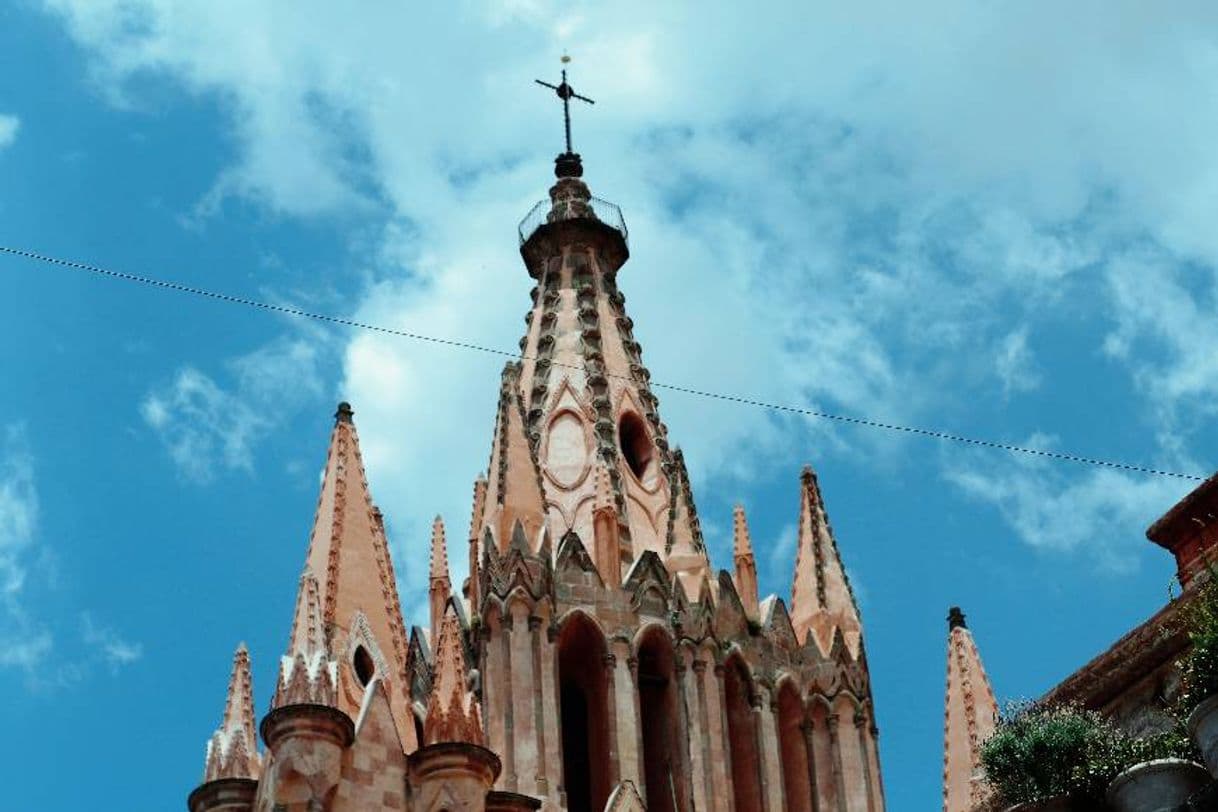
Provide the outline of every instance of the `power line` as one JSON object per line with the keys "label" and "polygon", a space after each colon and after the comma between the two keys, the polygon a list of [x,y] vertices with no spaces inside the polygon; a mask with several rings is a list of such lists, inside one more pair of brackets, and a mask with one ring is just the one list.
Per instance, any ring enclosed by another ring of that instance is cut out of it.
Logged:
{"label": "power line", "polygon": [[[935,429],[891,423],[855,416],[769,402],[756,399],[678,385],[651,381],[652,387],[710,399],[757,407],[777,412],[801,415],[848,424],[1061,461],[1138,473],[1195,481],[1205,481],[1205,477],[1186,473],[967,436]],[[470,342],[429,335],[219,292],[177,282],[129,273],[47,255],[33,251],[0,245],[1,253],[68,269],[256,309],[435,344],[515,359],[529,359],[521,354]],[[576,365],[552,362],[556,366],[578,369]],[[607,377],[629,378],[606,372]]]}

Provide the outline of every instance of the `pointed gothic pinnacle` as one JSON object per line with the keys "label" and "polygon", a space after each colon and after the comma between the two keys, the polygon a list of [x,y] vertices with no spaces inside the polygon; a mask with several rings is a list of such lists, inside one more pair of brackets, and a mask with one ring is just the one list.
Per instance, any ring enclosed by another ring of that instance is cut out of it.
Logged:
{"label": "pointed gothic pinnacle", "polygon": [[539,464],[525,427],[526,420],[518,388],[520,371],[518,365],[510,363],[505,366],[501,383],[487,492],[481,527],[491,529],[500,552],[506,552],[510,546],[515,525],[522,522],[527,539],[539,538],[546,514],[546,497]]}
{"label": "pointed gothic pinnacle", "polygon": [[756,621],[760,621],[759,592],[756,565],[746,518],[743,506],[738,504],[734,508],[733,515],[734,537],[734,573],[733,580],[747,617]]}
{"label": "pointed gothic pinnacle", "polygon": [[834,539],[816,477],[809,465],[801,473],[800,505],[795,570],[791,595],[791,619],[797,637],[802,643],[811,635],[822,654],[828,657],[836,631],[840,631],[850,655],[857,658],[860,649],[861,625],[854,597]]}
{"label": "pointed gothic pinnacle", "polygon": [[249,652],[243,641],[235,651],[227,692],[224,714],[220,725],[208,743],[204,774],[205,782],[224,778],[257,778],[260,771],[260,759],[258,754]]}
{"label": "pointed gothic pinnacle", "polygon": [[430,580],[434,582],[440,580],[449,581],[449,572],[444,525],[441,516],[437,515],[433,521],[430,552]]}
{"label": "pointed gothic pinnacle", "polygon": [[958,607],[952,607],[949,613],[947,680],[945,700],[943,788],[944,812],[966,812],[983,806],[987,799],[987,785],[984,780],[980,758],[981,746],[994,731],[998,713],[997,704],[972,635],[964,623],[964,616]]}
{"label": "pointed gothic pinnacle", "polygon": [[484,737],[477,703],[467,690],[467,677],[461,628],[455,609],[449,605],[440,624],[439,633],[434,642],[434,671],[424,727],[424,743],[429,745],[441,742],[462,742],[484,745]]}
{"label": "pointed gothic pinnacle", "polygon": [[749,530],[743,505],[736,504],[733,510],[734,556],[738,557],[747,555],[752,556],[753,552]]}

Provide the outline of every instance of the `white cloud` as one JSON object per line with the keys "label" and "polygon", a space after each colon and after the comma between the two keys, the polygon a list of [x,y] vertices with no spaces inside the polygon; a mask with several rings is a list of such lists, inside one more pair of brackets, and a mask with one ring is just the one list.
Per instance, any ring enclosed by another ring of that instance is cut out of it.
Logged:
{"label": "white cloud", "polygon": [[50,632],[27,612],[25,597],[39,514],[39,503],[34,476],[33,458],[22,425],[0,426],[0,666],[20,668],[28,673],[52,650],[53,642]]}
{"label": "white cloud", "polygon": [[[1196,483],[1107,469],[1075,469],[1033,457],[1013,456],[1002,458],[995,455],[1006,452],[976,452],[963,456],[953,456],[945,466],[945,477],[975,500],[998,510],[1020,539],[1032,547],[1049,552],[1085,552],[1088,559],[1115,571],[1130,568],[1138,551],[1146,547],[1141,532],[1192,488]],[[1056,438],[1036,434],[1021,443],[1026,447],[1050,449],[1056,445]]]}
{"label": "white cloud", "polygon": [[91,614],[86,612],[81,615],[81,633],[83,641],[108,668],[112,673],[116,673],[124,667],[141,659],[143,652],[142,644],[130,642],[113,629],[96,623]]}
{"label": "white cloud", "polygon": [[16,139],[20,125],[20,121],[19,117],[9,114],[0,114],[0,149],[4,149],[14,143]]}
{"label": "white cloud", "polygon": [[33,458],[24,426],[17,424],[0,427],[0,669],[15,669],[24,675],[27,686],[33,690],[51,690],[80,682],[87,675],[91,662],[100,661],[113,671],[139,658],[143,647],[125,640],[115,629],[95,624],[88,613],[82,614],[82,638],[87,651],[82,653],[69,646],[65,651],[56,629],[62,619],[62,606],[58,605],[50,612],[31,595],[31,586],[47,587],[45,572],[35,564],[38,555],[47,553],[46,544],[39,539],[39,499]]}
{"label": "white cloud", "polygon": [[291,404],[321,390],[319,364],[325,347],[321,332],[284,336],[228,363],[232,385],[225,389],[208,375],[190,366],[179,369],[171,383],[152,389],[140,404],[140,412],[147,425],[157,433],[181,474],[195,481],[208,482],[219,469],[252,472],[254,468],[254,446],[290,409]]}
{"label": "white cloud", "polygon": [[[1143,281],[1122,270],[1111,246],[1148,240],[1162,256],[1199,263],[1188,272],[1212,286],[1218,243],[1208,203],[1218,196],[1218,160],[1209,141],[1218,124],[1218,54],[1209,43],[1218,21],[1201,5],[1163,14],[1140,5],[923,3],[916,6],[793,4],[746,17],[729,6],[512,4],[448,7],[388,2],[364,5],[359,16],[328,2],[171,4],[160,0],[48,0],[75,38],[91,51],[99,84],[129,104],[129,78],[160,75],[220,104],[232,129],[237,155],[199,206],[203,216],[237,194],[281,214],[308,217],[384,216],[379,266],[355,311],[360,319],[506,348],[519,336],[529,282],[512,255],[511,226],[542,193],[544,157],[558,145],[557,106],[531,80],[558,66],[539,55],[575,52],[574,83],[600,103],[576,112],[575,135],[594,192],[625,204],[634,256],[621,278],[654,379],[914,423],[996,386],[1005,395],[1038,385],[1026,338],[1041,319],[1070,318],[1083,308],[1116,325],[1107,346],[1148,392],[1144,410],[1163,397],[1173,415],[1216,379],[1202,344],[1159,322]],[[498,361],[376,335],[354,335],[345,348],[345,395],[354,401],[372,479],[401,538],[414,550],[436,509],[459,528],[468,516],[470,481],[487,453]],[[701,482],[711,475],[746,478],[760,465],[789,464],[865,441],[885,449],[891,439],[832,436],[822,425],[663,392],[663,413]],[[232,425],[248,393],[186,369],[171,386],[153,392],[142,409],[184,471],[195,478],[252,465],[251,447],[267,425]],[[1029,477],[1055,483],[1058,506],[1066,494],[1099,505],[1104,477],[1016,468],[998,484],[1014,494],[1030,493]],[[1067,547],[1105,523],[1054,528],[1031,504],[1003,512],[1026,536]],[[1169,304],[1187,325],[1212,332],[1180,283]],[[951,481],[975,494],[991,477],[957,469]],[[1083,302],[1068,294],[1073,279],[1109,286]],[[1157,363],[1145,363],[1145,345],[1167,345]]]}
{"label": "white cloud", "polygon": [[1041,376],[1035,365],[1035,360],[1027,344],[1028,332],[1027,326],[1023,326],[1009,333],[1002,339],[996,361],[995,371],[1001,381],[1005,395],[1034,390],[1040,385]]}

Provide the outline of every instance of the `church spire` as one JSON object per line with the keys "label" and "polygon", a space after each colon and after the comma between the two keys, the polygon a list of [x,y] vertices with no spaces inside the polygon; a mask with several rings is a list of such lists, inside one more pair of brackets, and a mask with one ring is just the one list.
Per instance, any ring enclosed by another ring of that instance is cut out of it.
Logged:
{"label": "church spire", "polygon": [[234,655],[222,722],[207,744],[204,775],[204,782],[227,778],[257,779],[261,770],[261,760],[257,750],[257,740],[249,653],[244,643],[240,643]]}
{"label": "church spire", "polygon": [[[363,691],[375,674],[386,684],[399,736],[404,743],[414,742],[413,717],[409,706],[406,661],[407,642],[403,626],[395,576],[381,515],[371,500],[362,461],[352,407],[346,401],[338,405],[298,597],[289,648],[278,694],[289,691],[297,661],[305,666],[311,693],[321,700],[332,693],[337,707],[353,718],[358,718]],[[351,688],[338,691],[340,683]]]}
{"label": "church spire", "polygon": [[451,583],[449,574],[444,523],[438,514],[433,521],[430,551],[429,595],[432,641],[436,640],[439,630],[439,626],[451,593]]}
{"label": "church spire", "polygon": [[805,467],[801,474],[800,506],[795,571],[792,588],[791,619],[797,637],[802,643],[810,634],[823,655],[827,655],[832,647],[835,632],[840,631],[852,657],[858,657],[861,626],[855,601],[832,532],[816,477],[811,467]]}
{"label": "church spire", "polygon": [[744,507],[738,503],[733,509],[733,554],[735,571],[734,582],[746,614],[750,619],[759,620],[759,602],[757,569]]}
{"label": "church spire", "polygon": [[428,745],[443,742],[461,742],[479,745],[484,745],[484,736],[478,704],[468,689],[465,657],[460,624],[454,608],[450,604],[445,611],[435,639],[434,669],[424,726],[424,744]]}
{"label": "church spire", "polygon": [[986,786],[981,771],[980,748],[996,727],[998,711],[997,704],[975,643],[959,607],[951,607],[948,618],[949,623],[945,709],[944,758],[943,786],[944,812],[967,812],[981,805],[985,799]]}

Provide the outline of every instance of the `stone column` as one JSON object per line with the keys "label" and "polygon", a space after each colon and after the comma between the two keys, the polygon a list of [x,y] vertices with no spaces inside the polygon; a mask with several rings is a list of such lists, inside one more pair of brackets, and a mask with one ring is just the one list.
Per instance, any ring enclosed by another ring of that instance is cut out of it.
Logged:
{"label": "stone column", "polygon": [[544,618],[537,616],[530,616],[529,621],[533,658],[532,668],[534,697],[535,727],[537,734],[538,766],[536,784],[537,794],[544,797],[549,796],[552,784],[550,780],[550,766],[553,762],[552,752],[556,735],[547,736],[546,731],[558,731],[557,724],[547,724],[552,721],[552,709],[555,702],[551,678],[553,672],[545,667],[542,650],[549,647],[547,636],[540,631]]}
{"label": "stone column", "polygon": [[813,812],[821,812],[819,790],[817,781],[816,758],[813,730],[813,723],[810,717],[806,717],[801,722],[800,729],[804,739],[807,761],[807,767],[809,778],[809,784],[812,802],[811,804]]}
{"label": "stone column", "polygon": [[870,754],[871,749],[868,745],[866,727],[866,717],[861,708],[855,712],[853,719],[857,734],[860,759],[862,763],[862,773],[866,796],[866,806],[867,812],[877,812],[876,800],[873,783]]}
{"label": "stone column", "polygon": [[730,758],[729,728],[727,718],[725,687],[725,667],[717,662],[714,669],[714,687],[717,700],[719,723],[719,732],[715,738],[720,744],[715,762],[717,767],[716,772],[716,785],[724,789],[724,804],[730,812],[735,812],[735,797],[732,782],[732,771],[729,764]]}
{"label": "stone column", "polygon": [[753,716],[753,723],[758,761],[758,785],[761,790],[763,808],[768,812],[783,812],[783,787],[777,743],[777,731],[774,724],[768,690],[759,684],[750,699]]}
{"label": "stone column", "polygon": [[506,753],[506,742],[504,712],[507,704],[504,700],[507,684],[504,671],[503,649],[500,639],[505,633],[502,626],[502,619],[491,601],[484,615],[481,630],[482,644],[480,657],[483,719],[488,747],[495,752]]}
{"label": "stone column", "polygon": [[775,714],[778,709],[778,705],[769,689],[758,685],[758,701],[755,705],[755,711],[758,715],[758,730],[760,742],[759,753],[761,761],[761,785],[766,806],[770,812],[782,812],[786,809],[785,788],[782,772],[781,752]]}
{"label": "stone column", "polygon": [[515,721],[511,637],[514,627],[513,615],[508,611],[503,614],[499,650],[501,659],[503,679],[501,697],[503,720],[504,740],[503,744],[504,768],[501,776],[503,785],[509,792],[516,792],[518,787],[515,757]]}
{"label": "stone column", "polygon": [[558,807],[563,808],[567,806],[563,759],[561,744],[561,733],[563,722],[561,711],[559,660],[556,649],[559,630],[552,622],[547,631],[547,643],[544,653],[548,665],[543,674],[543,680],[548,682],[548,700],[545,710],[547,722],[555,732],[549,745],[552,751],[552,756],[548,761],[551,777],[552,801]]}
{"label": "stone column", "polygon": [[531,639],[537,628],[528,606],[517,600],[508,607],[513,624],[510,634],[510,684],[514,744],[508,774],[508,790],[536,793],[539,762],[538,735],[536,728],[536,683],[533,671],[533,647]]}
{"label": "stone column", "polygon": [[640,769],[641,743],[641,731],[639,721],[639,700],[635,680],[637,661],[632,664],[632,659],[629,640],[615,639],[609,644],[618,650],[613,658],[614,666],[613,684],[616,709],[617,745],[617,757],[618,774],[614,782],[629,780],[642,790],[644,783]]}
{"label": "stone column", "polygon": [[839,716],[836,712],[830,712],[826,718],[829,735],[834,785],[836,790],[838,812],[847,812],[846,790],[844,786],[841,749],[838,730]]}
{"label": "stone column", "polygon": [[691,725],[691,748],[694,743],[692,738],[696,737],[697,747],[694,751],[696,757],[691,771],[695,780],[693,797],[695,810],[712,810],[711,800],[714,796],[711,772],[710,739],[706,690],[705,684],[706,661],[695,657],[692,661],[691,678],[694,682],[697,701],[696,724]]}
{"label": "stone column", "polygon": [[[695,778],[694,759],[693,754],[699,746],[697,741],[698,733],[689,709],[687,684],[689,676],[686,660],[687,651],[679,646],[674,651],[674,677],[676,681],[676,698],[678,709],[678,730],[669,733],[676,738],[676,744],[681,761],[680,768],[674,778],[682,783],[682,795],[685,802],[685,808],[678,808],[676,812],[693,812],[693,801],[695,794],[695,789],[701,782]],[[696,806],[700,811],[705,806]]]}
{"label": "stone column", "polygon": [[607,693],[606,702],[607,722],[609,731],[609,756],[608,775],[610,787],[616,786],[621,779],[621,760],[619,742],[621,738],[618,721],[619,713],[619,694],[617,688],[616,670],[617,660],[616,656],[611,652],[604,655],[604,665],[606,673],[606,689]]}

